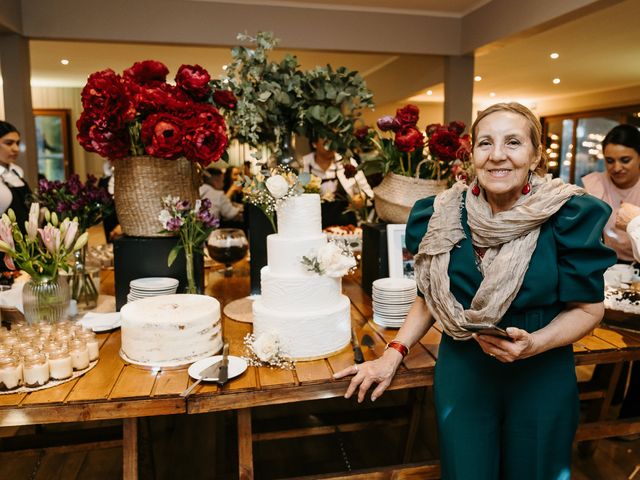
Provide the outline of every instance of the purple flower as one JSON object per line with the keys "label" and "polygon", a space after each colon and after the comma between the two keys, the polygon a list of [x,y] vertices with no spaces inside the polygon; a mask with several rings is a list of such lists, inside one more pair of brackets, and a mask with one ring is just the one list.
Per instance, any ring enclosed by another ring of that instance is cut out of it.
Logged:
{"label": "purple flower", "polygon": [[179,211],[187,211],[191,209],[191,205],[189,201],[187,200],[180,200],[176,206],[176,209]]}
{"label": "purple flower", "polygon": [[396,131],[400,129],[400,124],[396,118],[390,115],[386,115],[378,119],[376,123],[379,129],[384,132],[391,131]]}
{"label": "purple flower", "polygon": [[174,232],[179,231],[184,222],[182,218],[180,217],[173,217],[168,221],[166,225],[166,229],[167,231]]}

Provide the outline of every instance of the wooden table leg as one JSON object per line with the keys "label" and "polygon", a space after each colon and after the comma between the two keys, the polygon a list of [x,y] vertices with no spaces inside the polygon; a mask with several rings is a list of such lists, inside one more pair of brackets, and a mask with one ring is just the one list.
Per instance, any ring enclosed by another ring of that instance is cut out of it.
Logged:
{"label": "wooden table leg", "polygon": [[253,444],[251,418],[251,407],[237,410],[237,424],[238,446],[239,468],[239,476],[240,480],[254,480],[253,457]]}
{"label": "wooden table leg", "polygon": [[138,418],[125,418],[123,421],[123,440],[122,444],[123,450],[123,480],[138,480]]}
{"label": "wooden table leg", "polygon": [[416,436],[419,426],[421,415],[421,410],[423,407],[423,403],[425,396],[426,386],[425,388],[413,389],[409,391],[409,404],[411,408],[411,412],[403,457],[403,463],[408,463],[410,462]]}

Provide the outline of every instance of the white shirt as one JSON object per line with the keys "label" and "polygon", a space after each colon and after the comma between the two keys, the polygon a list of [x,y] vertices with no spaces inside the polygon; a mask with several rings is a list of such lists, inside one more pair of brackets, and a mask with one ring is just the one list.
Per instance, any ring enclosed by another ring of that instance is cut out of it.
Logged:
{"label": "white shirt", "polygon": [[26,185],[22,179],[24,172],[20,167],[12,163],[11,163],[8,168],[0,165],[0,213],[4,213],[8,209],[12,202],[13,198],[11,191],[9,187],[20,187]]}
{"label": "white shirt", "polygon": [[[321,196],[327,193],[336,193],[339,183],[350,197],[360,192],[364,193],[369,198],[373,198],[374,194],[363,172],[359,170],[353,178],[346,178],[344,171],[344,167],[340,161],[342,157],[336,153],[335,160],[327,170],[322,169],[315,161],[315,152],[311,152],[303,157],[303,171],[310,173],[324,180],[321,185]],[[354,159],[350,159],[350,163],[355,167],[359,166]]]}
{"label": "white shirt", "polygon": [[202,199],[206,198],[211,201],[211,213],[218,218],[229,220],[233,219],[239,215],[242,211],[242,205],[234,205],[222,190],[218,190],[207,184],[202,184],[199,189],[199,194]]}
{"label": "white shirt", "polygon": [[640,216],[636,216],[628,223],[626,231],[629,236],[631,241],[631,245],[634,259],[638,262],[640,262]]}

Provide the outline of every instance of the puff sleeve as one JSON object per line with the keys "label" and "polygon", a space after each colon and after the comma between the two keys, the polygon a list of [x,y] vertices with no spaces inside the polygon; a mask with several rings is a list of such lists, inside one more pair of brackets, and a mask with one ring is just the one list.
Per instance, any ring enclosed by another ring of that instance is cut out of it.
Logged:
{"label": "puff sleeve", "polygon": [[573,197],[562,207],[552,220],[557,249],[558,261],[558,297],[561,302],[596,303],[604,300],[604,286],[603,273],[607,268],[616,263],[617,257],[613,250],[605,246],[602,240],[602,231],[611,213],[611,209],[606,203],[588,194]]}
{"label": "puff sleeve", "polygon": [[417,201],[414,205],[410,213],[407,223],[405,234],[405,243],[408,250],[414,255],[417,253],[421,241],[426,233],[429,221],[434,212],[433,207],[435,196],[431,196]]}

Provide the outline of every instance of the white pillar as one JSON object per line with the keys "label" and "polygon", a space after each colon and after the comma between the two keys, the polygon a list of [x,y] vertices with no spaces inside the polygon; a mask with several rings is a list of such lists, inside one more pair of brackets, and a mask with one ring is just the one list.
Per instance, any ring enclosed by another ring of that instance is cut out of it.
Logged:
{"label": "white pillar", "polygon": [[20,132],[22,143],[25,148],[18,158],[18,162],[25,172],[25,176],[32,189],[36,188],[38,171],[35,126],[35,122],[33,113],[30,80],[30,59],[28,39],[18,34],[0,35],[0,68],[2,76],[5,120],[14,125]]}
{"label": "white pillar", "polygon": [[464,122],[467,126],[471,125],[473,105],[474,61],[473,55],[466,55],[464,56],[451,56],[445,57],[444,70],[444,91],[445,95],[444,106],[444,121],[448,123],[453,120],[459,120]]}

